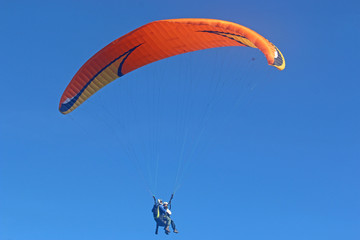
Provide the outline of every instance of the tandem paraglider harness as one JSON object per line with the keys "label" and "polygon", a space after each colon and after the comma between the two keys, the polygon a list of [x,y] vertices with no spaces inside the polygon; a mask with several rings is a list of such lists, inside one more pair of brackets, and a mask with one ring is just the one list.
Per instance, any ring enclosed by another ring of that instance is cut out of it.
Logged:
{"label": "tandem paraglider harness", "polygon": [[[153,197],[154,201],[154,205],[152,209],[153,216],[156,223],[156,227],[155,234],[158,234],[158,230],[159,226],[161,227],[165,227],[167,224],[168,219],[165,217],[165,213],[161,214],[160,211],[160,205],[163,203],[158,202],[155,197],[154,195]],[[173,199],[173,195],[175,194],[172,194],[168,204],[169,204],[169,209],[171,209],[171,200]]]}

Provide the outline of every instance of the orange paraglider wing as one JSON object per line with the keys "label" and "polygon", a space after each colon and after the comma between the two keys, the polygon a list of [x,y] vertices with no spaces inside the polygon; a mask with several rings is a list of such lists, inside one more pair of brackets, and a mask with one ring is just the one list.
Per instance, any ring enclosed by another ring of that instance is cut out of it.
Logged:
{"label": "orange paraglider wing", "polygon": [[108,45],[98,52],[85,63],[75,75],[65,90],[61,98],[59,109],[61,113],[66,114],[72,111],[76,108],[96,92],[109,83],[122,76],[136,69],[148,64],[165,58],[184,53],[210,48],[230,46],[244,46],[256,48],[263,52],[269,64],[281,70],[285,69],[285,61],[283,55],[275,46],[262,36],[250,29],[235,23],[220,20],[208,19],[172,19],[168,20],[162,20],[149,23],[119,38]]}

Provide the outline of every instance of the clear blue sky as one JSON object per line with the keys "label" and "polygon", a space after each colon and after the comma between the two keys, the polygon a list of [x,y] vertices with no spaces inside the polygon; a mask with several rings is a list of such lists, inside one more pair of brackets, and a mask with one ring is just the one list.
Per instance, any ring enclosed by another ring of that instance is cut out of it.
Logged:
{"label": "clear blue sky", "polygon": [[[359,80],[360,2],[354,1],[202,1],[138,1],[15,1],[0,2],[0,49],[1,89],[0,100],[2,107],[0,118],[0,240],[145,239],[216,239],[277,240],[360,239],[360,85]],[[264,57],[256,49],[226,48],[187,54],[158,62],[133,72],[110,84],[69,115],[63,116],[58,110],[60,96],[75,73],[87,59],[110,42],[132,30],[154,20],[186,17],[222,19],[238,23],[253,29],[273,42],[284,53],[288,68],[281,72],[267,65]],[[152,200],[148,190],[165,199],[169,197],[175,186],[179,186],[173,202],[173,217],[180,231],[179,235],[154,236],[154,224],[151,214]]]}

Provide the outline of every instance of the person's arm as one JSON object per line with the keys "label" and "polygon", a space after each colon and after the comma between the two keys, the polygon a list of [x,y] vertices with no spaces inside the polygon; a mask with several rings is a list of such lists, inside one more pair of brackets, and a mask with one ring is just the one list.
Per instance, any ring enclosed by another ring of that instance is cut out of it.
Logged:
{"label": "person's arm", "polygon": [[159,210],[161,215],[166,213],[166,210],[163,205],[159,205]]}
{"label": "person's arm", "polygon": [[155,205],[157,203],[156,198],[157,197],[153,196],[154,202]]}
{"label": "person's arm", "polygon": [[166,209],[166,211],[169,217],[170,217],[172,213],[171,213],[170,209]]}

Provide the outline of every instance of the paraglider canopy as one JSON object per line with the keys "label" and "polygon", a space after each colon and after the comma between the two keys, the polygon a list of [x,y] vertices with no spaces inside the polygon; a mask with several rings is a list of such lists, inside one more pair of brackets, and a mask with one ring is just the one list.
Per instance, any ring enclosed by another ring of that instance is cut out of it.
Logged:
{"label": "paraglider canopy", "polygon": [[117,39],[98,52],[85,63],[76,74],[65,90],[61,98],[59,108],[60,112],[64,114],[71,112],[96,92],[109,83],[122,76],[136,69],[148,64],[165,58],[184,53],[210,48],[230,46],[242,46],[256,48],[263,52],[269,64],[281,70],[285,69],[285,60],[278,48],[262,36],[250,29],[241,25],[234,23],[220,20],[210,19],[172,19],[168,20],[162,20],[149,23]]}

